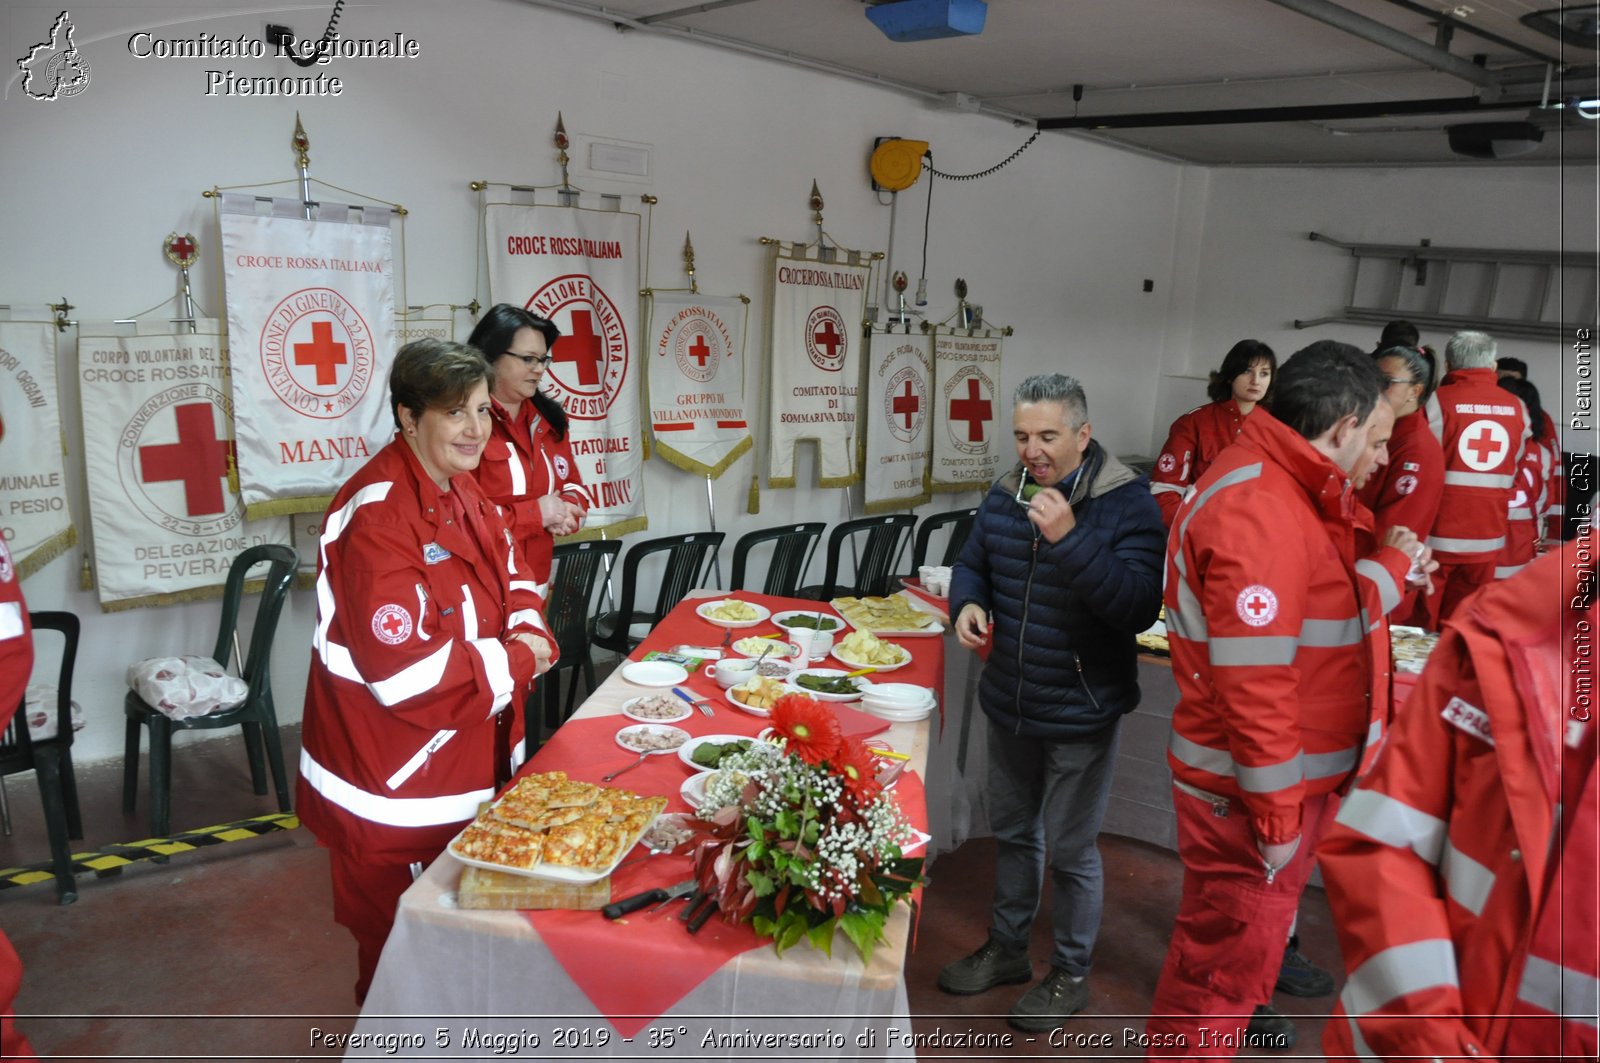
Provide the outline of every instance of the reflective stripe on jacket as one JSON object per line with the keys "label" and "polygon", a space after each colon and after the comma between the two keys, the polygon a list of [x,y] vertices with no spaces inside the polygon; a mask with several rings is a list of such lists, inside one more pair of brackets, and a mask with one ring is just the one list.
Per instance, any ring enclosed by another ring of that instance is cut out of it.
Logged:
{"label": "reflective stripe on jacket", "polygon": [[525,555],[533,581],[542,587],[550,580],[554,540],[545,526],[538,499],[553,492],[588,511],[590,503],[568,439],[558,438],[547,420],[538,416],[533,401],[523,401],[516,419],[512,420],[498,401],[491,399],[493,431],[475,475],[484,494],[503,509],[504,515]]}
{"label": "reflective stripe on jacket", "polygon": [[1439,389],[1429,398],[1424,411],[1430,431],[1442,446],[1445,468],[1439,513],[1427,541],[1442,562],[1465,563],[1492,561],[1505,546],[1507,504],[1513,489],[1514,475],[1529,437],[1527,411],[1521,400],[1498,386],[1494,368],[1455,370],[1446,375]]}

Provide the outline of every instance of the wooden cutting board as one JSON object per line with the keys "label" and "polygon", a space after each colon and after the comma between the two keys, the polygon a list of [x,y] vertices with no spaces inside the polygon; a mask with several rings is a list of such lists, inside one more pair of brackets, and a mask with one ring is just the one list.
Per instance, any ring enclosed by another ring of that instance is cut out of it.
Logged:
{"label": "wooden cutting board", "polygon": [[457,891],[457,906],[463,909],[519,910],[552,909],[596,910],[609,903],[611,896],[609,876],[589,884],[579,885],[471,867],[466,867],[463,872]]}

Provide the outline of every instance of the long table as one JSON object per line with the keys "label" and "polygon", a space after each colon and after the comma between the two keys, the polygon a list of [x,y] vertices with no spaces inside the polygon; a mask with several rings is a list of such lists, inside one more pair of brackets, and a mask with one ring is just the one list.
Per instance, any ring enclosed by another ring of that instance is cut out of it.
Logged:
{"label": "long table", "polygon": [[[694,938],[668,912],[635,914],[613,924],[594,911],[532,913],[459,909],[454,904],[462,865],[445,854],[428,867],[404,896],[346,1057],[431,1058],[491,1053],[495,1045],[520,1047],[521,1055],[547,1058],[613,1056],[756,1059],[813,1056],[914,1056],[903,966],[913,927],[908,906],[898,905],[868,965],[840,933],[831,958],[803,944],[778,956],[744,927],[729,927],[716,917]],[[623,680],[618,668],[531,761],[526,770],[566,770],[571,777],[593,781],[632,758],[612,741],[624,700],[648,692]],[[922,779],[927,767],[930,721],[892,724],[880,737],[911,758],[896,792],[912,821],[926,823]],[[701,669],[685,686],[721,706],[710,719],[697,712],[677,725],[693,734],[757,734],[768,721],[735,710]],[[717,645],[723,629],[695,615],[696,598],[682,602],[632,655],[634,659],[676,644]],[[614,898],[689,877],[688,856],[653,856],[613,875]],[[685,809],[676,787],[689,773],[673,755],[662,755],[616,781],[640,792],[668,794],[672,811]],[[900,639],[914,659],[891,677],[932,687],[942,696],[943,638]],[[817,603],[738,592],[732,596],[773,609],[817,608]],[[735,635],[771,631],[768,625]]]}

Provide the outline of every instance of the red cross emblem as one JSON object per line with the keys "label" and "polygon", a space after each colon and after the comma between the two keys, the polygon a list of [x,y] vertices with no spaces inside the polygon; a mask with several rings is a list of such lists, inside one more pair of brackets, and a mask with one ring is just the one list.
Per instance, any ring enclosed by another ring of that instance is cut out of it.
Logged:
{"label": "red cross emblem", "polygon": [[693,358],[700,367],[705,367],[713,349],[707,344],[703,335],[697,334],[693,342],[688,349],[689,356]]}
{"label": "red cross emblem", "polygon": [[312,339],[310,343],[294,343],[294,363],[299,366],[314,366],[317,386],[325,387],[337,383],[336,366],[348,363],[346,344],[334,342],[331,323],[327,321],[317,321],[312,323]]}
{"label": "red cross emblem", "polygon": [[1495,469],[1502,464],[1510,451],[1510,434],[1500,422],[1489,419],[1481,419],[1471,423],[1459,437],[1457,451],[1462,461],[1474,471],[1487,472]]}
{"label": "red cross emblem", "polygon": [[553,357],[555,363],[573,364],[577,368],[578,382],[583,387],[592,387],[599,384],[601,367],[605,359],[603,347],[604,337],[594,330],[591,310],[575,308],[570,315],[571,333],[557,342],[557,350]]}
{"label": "red cross emblem", "polygon": [[803,338],[806,351],[812,361],[818,368],[831,372],[841,371],[848,352],[848,338],[843,317],[833,306],[820,306],[813,309],[808,315]]}
{"label": "red cross emblem", "polygon": [[908,429],[912,428],[912,417],[921,410],[921,397],[914,393],[912,382],[908,379],[903,386],[903,391],[893,399],[893,410],[895,414],[904,417],[904,427]]}
{"label": "red cross emblem", "polygon": [[195,517],[220,513],[226,509],[222,481],[228,474],[228,444],[216,436],[213,405],[208,402],[195,402],[174,407],[179,438],[176,443],[139,446],[141,481],[147,484],[174,481],[183,482],[187,515]]}
{"label": "red cross emblem", "polygon": [[182,268],[188,268],[198,259],[198,248],[191,234],[180,235],[173,233],[168,236],[164,244],[164,251],[169,260]]}
{"label": "red cross emblem", "polygon": [[1236,600],[1236,610],[1241,620],[1251,627],[1261,627],[1267,625],[1278,615],[1279,607],[1278,599],[1271,589],[1262,585],[1250,585],[1240,592]]}
{"label": "red cross emblem", "polygon": [[413,629],[413,622],[408,610],[397,604],[390,603],[380,607],[374,614],[371,627],[375,637],[386,644],[395,645],[405,641],[410,635]]}
{"label": "red cross emblem", "polygon": [[960,399],[953,399],[949,406],[951,422],[964,421],[967,425],[966,439],[970,442],[982,442],[985,438],[985,425],[993,418],[993,409],[991,401],[981,395],[979,379],[970,376],[967,381],[966,396]]}

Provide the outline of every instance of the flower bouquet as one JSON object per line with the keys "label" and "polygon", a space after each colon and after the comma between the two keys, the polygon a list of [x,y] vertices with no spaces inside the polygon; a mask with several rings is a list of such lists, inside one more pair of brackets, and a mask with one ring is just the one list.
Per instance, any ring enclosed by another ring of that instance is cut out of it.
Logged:
{"label": "flower bouquet", "polygon": [[696,873],[700,888],[716,900],[724,919],[731,923],[749,922],[757,933],[772,937],[778,954],[803,939],[830,955],[835,930],[842,930],[868,963],[893,907],[922,882],[922,858],[904,858],[901,847],[915,836],[899,807],[878,782],[878,758],[858,740],[842,738],[837,721],[827,707],[806,696],[791,693],[776,700],[770,719],[780,745],[759,744],[722,762],[722,771],[708,785],[704,816],[713,822],[713,839],[697,851]]}

